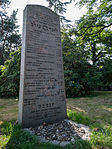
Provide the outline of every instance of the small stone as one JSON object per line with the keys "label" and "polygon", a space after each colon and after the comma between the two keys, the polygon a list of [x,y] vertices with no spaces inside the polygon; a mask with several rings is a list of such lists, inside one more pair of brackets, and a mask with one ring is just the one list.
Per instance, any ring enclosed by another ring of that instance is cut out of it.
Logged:
{"label": "small stone", "polygon": [[[81,124],[77,124],[68,120],[65,120],[59,123],[50,124],[37,126],[36,128],[26,128],[27,131],[30,131],[30,133],[35,134],[40,137],[40,142],[50,142],[53,144],[59,144],[59,142],[61,142],[60,145],[65,146],[66,146],[67,142],[73,142],[77,139],[89,140],[90,138],[90,133],[89,128]],[[53,141],[54,143],[52,143]],[[56,141],[58,142],[55,142]]]}
{"label": "small stone", "polygon": [[57,141],[53,140],[55,141],[53,141],[48,142],[55,145],[59,145],[60,143],[61,142]]}
{"label": "small stone", "polygon": [[73,142],[76,140],[73,138],[70,140]]}
{"label": "small stone", "polygon": [[44,126],[48,125],[44,122],[43,125]]}
{"label": "small stone", "polygon": [[47,140],[43,137],[41,137],[39,138],[41,142],[46,143],[50,141],[48,140]]}
{"label": "small stone", "polygon": [[16,124],[18,124],[18,120],[16,120]]}
{"label": "small stone", "polygon": [[94,128],[93,131],[98,132],[99,130],[99,128]]}
{"label": "small stone", "polygon": [[81,133],[85,133],[85,130],[82,128],[80,128]]}
{"label": "small stone", "polygon": [[60,145],[64,147],[65,146],[71,143],[67,141],[63,141],[65,142],[61,142]]}

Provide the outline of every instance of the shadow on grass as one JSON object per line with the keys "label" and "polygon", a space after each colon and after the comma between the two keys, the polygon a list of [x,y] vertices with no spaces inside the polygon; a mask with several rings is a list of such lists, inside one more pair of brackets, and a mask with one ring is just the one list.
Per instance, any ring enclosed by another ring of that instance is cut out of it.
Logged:
{"label": "shadow on grass", "polygon": [[112,127],[110,126],[106,127],[102,126],[103,125],[99,122],[97,122],[95,121],[90,119],[86,116],[81,113],[69,111],[68,114],[69,119],[70,119],[75,122],[89,126],[89,129],[90,127],[92,133],[90,139],[91,137],[90,143],[93,147],[104,148],[104,149],[109,148],[107,149],[112,149]]}
{"label": "shadow on grass", "polygon": [[3,143],[2,146],[3,149],[92,149],[92,148],[89,142],[81,140],[80,139],[75,141],[74,143],[65,147],[57,146],[58,145],[53,145],[46,143],[40,143],[38,139],[34,136],[31,135],[27,132],[22,129],[20,125],[13,124],[15,123],[13,122],[6,122],[4,123],[0,126],[2,131],[2,136],[6,137],[4,142],[4,140],[1,142]]}
{"label": "shadow on grass", "polygon": [[86,98],[89,98],[101,96],[112,96],[112,91],[91,91],[88,95],[76,97],[72,97],[72,99]]}
{"label": "shadow on grass", "polygon": [[[75,117],[76,122],[77,120],[80,124],[81,123],[84,121],[84,122],[87,126],[89,122],[90,123],[91,120],[91,123],[96,125],[96,122],[100,124],[98,125],[112,125],[112,115],[111,117],[112,113],[112,91],[107,91],[109,92],[98,92],[98,96],[96,97],[87,98],[71,99],[73,98],[67,99],[67,106],[68,110],[71,110],[73,113],[71,115],[70,119],[71,118],[74,119],[73,117],[74,117]],[[74,113],[76,115],[73,116],[73,114]],[[74,112],[75,111],[78,113],[75,113]],[[86,119],[86,124],[85,122]],[[91,119],[88,119],[89,118]]]}

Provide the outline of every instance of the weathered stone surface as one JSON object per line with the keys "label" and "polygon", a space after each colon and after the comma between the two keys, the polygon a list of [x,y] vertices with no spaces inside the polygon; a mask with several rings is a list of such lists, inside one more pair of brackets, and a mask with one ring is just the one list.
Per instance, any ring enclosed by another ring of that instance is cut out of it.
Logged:
{"label": "weathered stone surface", "polygon": [[24,127],[33,127],[43,123],[50,123],[57,122],[63,120],[66,116],[66,108],[64,88],[64,81],[63,66],[62,57],[61,38],[59,20],[59,16],[47,8],[42,6],[34,5],[27,5],[24,11],[23,30],[22,46],[21,63],[20,87],[19,104],[19,116],[18,120],[22,125]]}

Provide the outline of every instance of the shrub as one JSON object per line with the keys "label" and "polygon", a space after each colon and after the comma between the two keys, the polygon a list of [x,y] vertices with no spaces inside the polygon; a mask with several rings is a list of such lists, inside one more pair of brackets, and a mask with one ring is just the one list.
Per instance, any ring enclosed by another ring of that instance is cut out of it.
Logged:
{"label": "shrub", "polygon": [[2,64],[0,67],[1,72],[0,81],[0,96],[18,96],[19,92],[19,88],[20,72],[20,61],[21,49],[16,50],[18,51],[12,52],[10,54],[10,59],[6,60],[4,66]]}

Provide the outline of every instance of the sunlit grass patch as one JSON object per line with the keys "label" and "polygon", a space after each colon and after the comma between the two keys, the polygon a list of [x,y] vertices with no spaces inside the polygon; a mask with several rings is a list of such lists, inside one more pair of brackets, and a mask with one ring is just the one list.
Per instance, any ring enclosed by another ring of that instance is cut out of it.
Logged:
{"label": "sunlit grass patch", "polygon": [[5,122],[5,123],[1,125],[2,134],[3,134],[1,138],[2,138],[2,142],[0,143],[0,147],[3,147],[7,149],[26,149],[28,146],[29,148],[30,149],[30,146],[32,149],[32,144],[38,145],[36,144],[38,143],[37,139],[36,139],[32,136],[27,133],[28,132],[23,131],[20,125],[16,125],[12,122]]}
{"label": "sunlit grass patch", "polygon": [[4,149],[10,139],[10,136],[2,135],[0,135],[0,149]]}
{"label": "sunlit grass patch", "polygon": [[107,127],[100,129],[97,131],[93,131],[92,135],[91,136],[91,141],[90,141],[92,145],[92,146],[96,147],[95,146],[102,148],[106,148],[104,147],[111,149],[112,149],[112,127]]}
{"label": "sunlit grass patch", "polygon": [[18,114],[17,115],[18,111],[18,101],[16,99],[12,99],[8,98],[10,99],[1,98],[0,101],[0,121],[4,121],[17,120],[17,116]]}
{"label": "sunlit grass patch", "polygon": [[74,112],[70,110],[67,112],[69,119],[72,119],[70,120],[74,121],[81,124],[90,125],[91,121],[87,116],[83,115],[83,113],[79,112],[75,112],[74,110]]}

